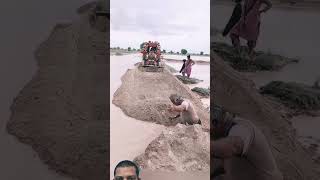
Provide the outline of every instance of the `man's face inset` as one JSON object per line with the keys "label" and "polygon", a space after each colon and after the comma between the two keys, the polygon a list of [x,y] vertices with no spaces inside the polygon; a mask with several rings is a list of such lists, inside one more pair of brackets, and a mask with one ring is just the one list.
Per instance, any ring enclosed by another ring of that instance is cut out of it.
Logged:
{"label": "man's face inset", "polygon": [[136,172],[135,167],[120,167],[118,168],[117,168],[114,180],[138,180],[138,178]]}

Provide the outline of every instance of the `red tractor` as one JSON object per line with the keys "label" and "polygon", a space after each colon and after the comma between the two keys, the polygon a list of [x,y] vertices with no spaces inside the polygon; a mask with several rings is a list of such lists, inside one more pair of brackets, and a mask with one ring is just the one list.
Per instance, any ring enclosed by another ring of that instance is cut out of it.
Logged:
{"label": "red tractor", "polygon": [[154,42],[150,41],[148,42],[144,42],[143,44],[143,48],[141,49],[143,64],[143,66],[150,66],[161,67],[161,62],[160,64],[161,58],[161,48],[159,42],[155,41]]}

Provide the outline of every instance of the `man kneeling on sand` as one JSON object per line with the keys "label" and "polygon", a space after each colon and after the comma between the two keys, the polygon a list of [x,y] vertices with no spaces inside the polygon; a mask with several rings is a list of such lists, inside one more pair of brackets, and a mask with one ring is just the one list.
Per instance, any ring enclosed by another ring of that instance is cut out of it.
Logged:
{"label": "man kneeling on sand", "polygon": [[[283,180],[282,174],[280,173],[266,138],[263,134],[254,124],[247,120],[235,116],[218,106],[214,106],[213,113],[213,118],[211,122],[212,133],[214,141],[210,145],[211,152],[210,152],[214,159],[212,164],[213,172],[211,179],[218,180]],[[223,165],[220,168],[219,165]]]}
{"label": "man kneeling on sand", "polygon": [[176,94],[171,94],[169,98],[173,104],[168,110],[171,112],[176,112],[180,113],[178,115],[174,117],[170,117],[171,120],[177,118],[181,116],[183,122],[189,125],[196,124],[201,124],[201,122],[195,110],[193,105],[190,101],[190,100],[182,98],[182,97]]}

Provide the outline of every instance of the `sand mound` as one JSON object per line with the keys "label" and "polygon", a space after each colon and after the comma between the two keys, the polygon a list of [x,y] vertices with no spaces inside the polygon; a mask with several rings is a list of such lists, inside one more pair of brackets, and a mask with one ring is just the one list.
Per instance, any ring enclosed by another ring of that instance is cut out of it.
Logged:
{"label": "sand mound", "polygon": [[171,103],[169,99],[170,94],[177,93],[188,99],[193,103],[200,118],[203,122],[203,128],[209,128],[209,116],[202,104],[200,100],[188,87],[184,85],[173,75],[166,69],[162,73],[142,72],[137,68],[128,70],[122,78],[122,86],[114,93],[113,103],[122,109],[125,114],[134,118],[145,121],[154,122],[168,126],[175,125],[182,120],[169,120],[169,117],[174,115],[169,113],[167,109]]}
{"label": "sand mound", "polygon": [[34,77],[23,89],[15,99],[11,108],[12,113],[10,120],[7,125],[7,129],[9,133],[16,136],[19,140],[32,146],[39,155],[42,160],[49,165],[49,167],[57,171],[79,179],[84,179],[101,180],[107,177],[107,157],[109,154],[106,149],[109,143],[107,139],[108,133],[106,114],[108,94],[106,90],[108,86],[108,80],[107,65],[108,57],[106,53],[106,33],[98,31],[90,26],[85,16],[82,20],[67,26],[56,26],[48,39],[39,47],[35,54],[39,68],[37,73]]}
{"label": "sand mound", "polygon": [[146,149],[144,154],[135,158],[135,162],[143,169],[153,170],[170,171],[208,171],[210,168],[210,146],[209,148],[210,140],[209,133],[203,131],[200,125],[188,126],[178,124],[177,126],[166,129],[161,135],[150,143]]}
{"label": "sand mound", "polygon": [[296,139],[293,129],[286,119],[282,118],[280,113],[261,95],[257,91],[252,82],[248,80],[240,73],[235,71],[218,57],[214,55],[214,59],[211,67],[214,73],[211,73],[214,87],[214,103],[215,103],[224,107],[228,110],[250,120],[261,129],[271,144],[272,150],[276,158],[279,167],[286,179],[295,180],[300,180],[304,179],[313,180],[319,179],[320,176],[319,171],[319,165],[314,163],[307,151],[303,149]]}

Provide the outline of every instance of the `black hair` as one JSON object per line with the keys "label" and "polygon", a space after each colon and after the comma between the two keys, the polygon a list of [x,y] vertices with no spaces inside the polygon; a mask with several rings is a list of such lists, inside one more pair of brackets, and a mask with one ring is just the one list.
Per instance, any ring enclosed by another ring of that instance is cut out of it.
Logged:
{"label": "black hair", "polygon": [[212,122],[214,125],[218,124],[218,123],[225,115],[225,111],[222,107],[215,105],[214,106],[213,111],[213,115]]}
{"label": "black hair", "polygon": [[185,60],[187,59],[183,59],[183,62],[187,61]]}
{"label": "black hair", "polygon": [[140,171],[138,166],[133,162],[128,160],[124,160],[120,162],[116,165],[116,166],[114,170],[114,176],[116,175],[116,171],[118,168],[125,167],[134,167],[136,172],[137,177],[139,177],[139,171]]}
{"label": "black hair", "polygon": [[190,58],[190,55],[187,55],[188,58]]}

